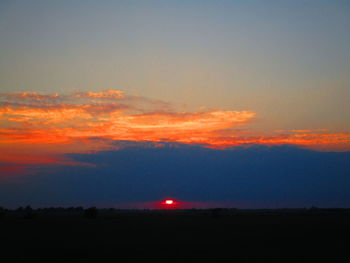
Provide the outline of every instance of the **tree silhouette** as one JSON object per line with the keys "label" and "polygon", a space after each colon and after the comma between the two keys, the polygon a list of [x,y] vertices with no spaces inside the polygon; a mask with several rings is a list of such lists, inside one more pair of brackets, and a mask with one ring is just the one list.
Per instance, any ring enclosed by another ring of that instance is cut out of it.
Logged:
{"label": "tree silhouette", "polygon": [[96,207],[91,207],[84,210],[84,215],[86,218],[93,219],[97,217],[98,211]]}
{"label": "tree silhouette", "polygon": [[37,216],[36,215],[35,211],[31,208],[31,206],[30,205],[29,205],[25,207],[23,211],[24,211],[24,218],[27,219],[32,219]]}
{"label": "tree silhouette", "polygon": [[4,217],[5,213],[6,210],[2,207],[0,207],[0,219]]}

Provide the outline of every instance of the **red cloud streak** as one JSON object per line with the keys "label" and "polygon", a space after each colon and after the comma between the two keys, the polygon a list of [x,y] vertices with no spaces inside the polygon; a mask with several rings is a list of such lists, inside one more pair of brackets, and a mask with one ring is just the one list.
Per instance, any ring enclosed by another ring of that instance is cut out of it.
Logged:
{"label": "red cloud streak", "polygon": [[[65,95],[51,94],[47,95],[32,92],[0,94],[0,157],[3,163],[46,163],[77,164],[61,157],[63,153],[97,151],[112,148],[108,142],[121,140],[157,142],[161,141],[176,142],[191,144],[202,144],[214,148],[225,148],[245,144],[293,144],[316,148],[349,148],[350,140],[350,133],[333,133],[323,129],[313,130],[278,130],[270,135],[258,136],[246,136],[241,132],[235,132],[234,127],[245,126],[249,130],[249,124],[257,114],[251,111],[228,111],[218,110],[195,112],[183,112],[171,110],[169,104],[140,97],[130,96],[121,91],[113,90],[98,92],[85,92]],[[1,170],[11,174],[10,170],[23,169],[16,166],[7,166]]]}

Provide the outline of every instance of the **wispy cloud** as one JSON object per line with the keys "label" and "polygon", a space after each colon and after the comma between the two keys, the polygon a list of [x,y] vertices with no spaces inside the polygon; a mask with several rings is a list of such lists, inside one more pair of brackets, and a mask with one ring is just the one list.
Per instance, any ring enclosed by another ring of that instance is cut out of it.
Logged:
{"label": "wispy cloud", "polygon": [[75,93],[73,97],[78,98],[89,98],[108,99],[124,99],[125,97],[125,92],[118,90],[105,90],[107,91],[97,92],[83,92]]}
{"label": "wispy cloud", "polygon": [[33,102],[38,103],[46,102],[51,101],[51,102],[60,100],[61,96],[57,93],[53,94],[41,94],[36,92],[32,92],[28,91],[30,92],[25,92],[5,93],[0,93],[0,98],[4,99],[7,101]]}
{"label": "wispy cloud", "polygon": [[262,135],[239,131],[242,126],[247,130],[256,113],[251,111],[241,111],[205,110],[194,112],[177,111],[167,102],[129,95],[122,91],[116,90],[109,90],[98,92],[83,92],[67,94],[42,94],[34,92],[12,93],[0,93],[0,157],[8,163],[16,163],[29,164],[33,163],[78,164],[72,163],[66,158],[61,157],[66,153],[74,153],[104,150],[115,147],[115,141],[129,141],[176,142],[190,144],[201,144],[213,148],[224,148],[247,144],[293,144],[306,146],[329,145],[348,145],[350,141],[350,135],[346,133],[333,133],[325,129],[311,130],[302,129],[296,130],[278,130],[270,135]]}
{"label": "wispy cloud", "polygon": [[[114,140],[158,141],[162,140],[184,142],[204,142],[206,138],[216,137],[216,131],[227,129],[244,124],[251,120],[256,114],[250,111],[224,111],[214,110],[203,112],[180,112],[171,110],[169,104],[140,97],[128,96],[122,91],[110,91],[77,93],[62,96],[56,95],[43,95],[36,93],[30,93],[0,94],[4,100],[0,109],[0,118],[2,122],[0,133],[2,143],[59,143],[66,142],[75,138],[85,138],[95,137],[108,138]],[[60,100],[55,99],[60,96]]]}

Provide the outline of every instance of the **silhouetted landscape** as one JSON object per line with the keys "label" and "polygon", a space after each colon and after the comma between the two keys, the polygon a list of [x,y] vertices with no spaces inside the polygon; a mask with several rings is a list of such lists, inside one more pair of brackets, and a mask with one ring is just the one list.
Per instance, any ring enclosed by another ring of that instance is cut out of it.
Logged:
{"label": "silhouetted landscape", "polygon": [[211,209],[165,210],[135,210],[84,208],[80,207],[33,209],[29,206],[13,210],[1,209],[0,216],[2,247],[2,256],[11,258],[11,262],[35,262],[39,261],[52,262],[99,262],[104,259],[109,262],[140,262],[148,259],[154,262],[249,262],[316,262],[321,259],[331,262],[346,255],[350,230],[350,209],[322,209],[314,207],[306,209],[261,209],[257,210],[225,209],[219,208]]}

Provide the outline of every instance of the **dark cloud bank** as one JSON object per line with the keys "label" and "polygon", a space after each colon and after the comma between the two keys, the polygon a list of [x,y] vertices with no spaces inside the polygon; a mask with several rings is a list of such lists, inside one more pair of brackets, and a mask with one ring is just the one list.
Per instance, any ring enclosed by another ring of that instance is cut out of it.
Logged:
{"label": "dark cloud bank", "polygon": [[226,150],[217,150],[185,145],[164,143],[162,147],[131,146],[120,150],[100,152],[93,154],[72,154],[68,156],[76,161],[90,163],[96,166],[51,166],[32,167],[32,174],[3,179],[0,183],[0,198],[2,206],[11,207],[30,204],[34,206],[83,205],[117,206],[122,203],[137,203],[157,201],[169,196],[187,202],[217,204],[242,208],[281,207],[308,207],[313,205],[321,207],[350,207],[350,152],[320,152],[302,149],[289,145],[269,147],[265,146],[238,147]]}

